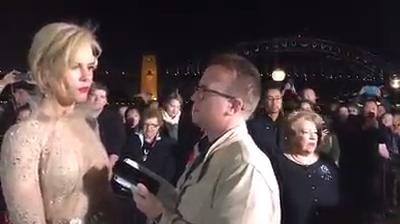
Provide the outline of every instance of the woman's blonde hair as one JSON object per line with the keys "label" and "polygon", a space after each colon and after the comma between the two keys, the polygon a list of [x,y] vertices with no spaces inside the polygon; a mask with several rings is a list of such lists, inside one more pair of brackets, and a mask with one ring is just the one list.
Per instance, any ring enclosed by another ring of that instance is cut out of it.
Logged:
{"label": "woman's blonde hair", "polygon": [[314,112],[310,111],[300,111],[298,112],[294,112],[288,115],[287,121],[286,124],[286,129],[285,127],[287,137],[289,141],[289,147],[293,145],[294,144],[295,136],[297,135],[297,131],[294,126],[300,120],[304,120],[309,121],[315,124],[318,132],[318,144],[322,143],[320,141],[321,133],[324,122],[321,116],[318,114]]}
{"label": "woman's blonde hair", "polygon": [[30,49],[28,59],[29,65],[33,78],[36,82],[39,89],[43,94],[49,94],[55,97],[62,106],[71,105],[74,101],[71,91],[66,78],[64,76],[65,72],[71,65],[78,50],[83,46],[89,44],[92,48],[93,54],[97,60],[101,53],[101,48],[95,37],[94,33],[91,29],[73,24],[67,23],[51,23],[41,28],[35,35]]}

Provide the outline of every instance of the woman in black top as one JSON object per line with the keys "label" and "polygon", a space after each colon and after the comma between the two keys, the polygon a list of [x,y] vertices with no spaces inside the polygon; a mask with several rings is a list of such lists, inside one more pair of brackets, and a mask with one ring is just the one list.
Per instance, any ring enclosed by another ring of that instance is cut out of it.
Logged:
{"label": "woman in black top", "polygon": [[278,157],[278,178],[281,192],[282,214],[282,223],[286,224],[333,223],[338,223],[338,210],[340,198],[339,191],[338,170],[334,162],[319,155],[316,151],[320,137],[320,132],[317,127],[323,122],[322,118],[316,113],[307,111],[303,111],[289,115],[288,122],[288,152]]}
{"label": "woman in black top", "polygon": [[139,133],[140,132],[141,124],[141,110],[140,108],[136,106],[131,106],[133,107],[128,107],[128,108],[125,112],[125,116],[124,114],[125,120],[125,124],[127,135],[127,136]]}

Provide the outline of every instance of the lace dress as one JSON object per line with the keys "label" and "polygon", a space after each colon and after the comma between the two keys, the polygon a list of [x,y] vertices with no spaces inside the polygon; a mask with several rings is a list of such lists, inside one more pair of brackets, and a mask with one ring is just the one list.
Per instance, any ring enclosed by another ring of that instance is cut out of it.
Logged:
{"label": "lace dress", "polygon": [[115,209],[109,184],[110,171],[107,154],[98,137],[85,121],[84,116],[76,114],[53,119],[43,114],[39,114],[26,121],[11,127],[6,134],[3,142],[1,154],[0,170],[2,187],[11,221],[14,224],[71,223],[118,223],[115,219],[119,216],[114,214]]}

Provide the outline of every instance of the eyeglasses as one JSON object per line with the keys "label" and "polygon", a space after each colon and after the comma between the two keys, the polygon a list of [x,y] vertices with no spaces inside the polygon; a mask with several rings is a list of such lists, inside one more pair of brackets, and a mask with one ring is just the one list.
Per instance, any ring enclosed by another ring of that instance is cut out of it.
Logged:
{"label": "eyeglasses", "polygon": [[155,128],[159,127],[159,124],[145,123],[142,125],[145,127]]}
{"label": "eyeglasses", "polygon": [[226,94],[216,90],[211,89],[203,85],[199,85],[195,87],[195,93],[198,94],[198,95],[200,99],[204,99],[204,93],[208,93],[206,92],[212,93],[219,96],[229,99],[236,99],[236,97]]}
{"label": "eyeglasses", "polygon": [[269,101],[278,101],[282,100],[282,97],[267,97],[266,99]]}

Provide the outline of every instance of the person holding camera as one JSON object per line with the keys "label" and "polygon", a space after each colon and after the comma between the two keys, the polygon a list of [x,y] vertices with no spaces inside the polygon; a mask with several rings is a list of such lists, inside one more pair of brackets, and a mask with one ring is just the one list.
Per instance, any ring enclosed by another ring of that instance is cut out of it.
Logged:
{"label": "person holding camera", "polygon": [[363,108],[359,116],[350,115],[346,124],[339,136],[339,140],[341,147],[341,155],[340,162],[342,181],[341,181],[345,196],[345,204],[356,220],[354,222],[379,221],[382,217],[384,208],[383,201],[383,162],[389,158],[389,154],[385,139],[384,131],[379,127],[378,116],[378,107],[376,98],[369,98],[365,100]]}
{"label": "person holding camera", "polygon": [[[9,93],[10,95],[8,102],[4,105],[0,105],[0,137],[4,135],[4,134],[10,126],[16,123],[17,117],[17,113],[20,108],[25,106],[31,104],[33,92],[35,86],[32,82],[28,82],[24,77],[23,73],[13,70],[5,75],[0,81],[0,93],[3,91]],[[6,88],[10,91],[5,90]]]}

